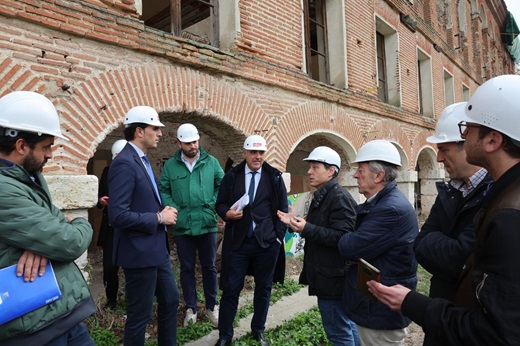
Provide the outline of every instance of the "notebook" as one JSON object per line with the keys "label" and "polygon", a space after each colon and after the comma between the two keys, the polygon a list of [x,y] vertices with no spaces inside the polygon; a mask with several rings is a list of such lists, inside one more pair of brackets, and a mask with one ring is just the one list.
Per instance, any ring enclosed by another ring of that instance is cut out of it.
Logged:
{"label": "notebook", "polygon": [[371,300],[375,301],[377,300],[368,289],[368,286],[365,284],[369,281],[372,280],[380,282],[380,271],[375,267],[360,257],[358,265],[358,290]]}
{"label": "notebook", "polygon": [[0,270],[0,325],[1,325],[34,310],[51,303],[61,298],[61,294],[50,260],[47,264],[44,276],[37,276],[33,282],[25,282],[23,276],[19,277],[16,276],[16,265],[9,266]]}

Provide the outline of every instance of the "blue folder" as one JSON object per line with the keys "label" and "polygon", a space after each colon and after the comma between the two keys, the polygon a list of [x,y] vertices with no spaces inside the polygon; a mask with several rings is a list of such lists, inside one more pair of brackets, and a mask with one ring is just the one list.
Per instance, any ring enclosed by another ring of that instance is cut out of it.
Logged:
{"label": "blue folder", "polygon": [[0,269],[0,325],[53,302],[61,298],[61,294],[50,260],[47,264],[44,276],[37,276],[33,282],[25,282],[23,277],[16,277],[16,265]]}

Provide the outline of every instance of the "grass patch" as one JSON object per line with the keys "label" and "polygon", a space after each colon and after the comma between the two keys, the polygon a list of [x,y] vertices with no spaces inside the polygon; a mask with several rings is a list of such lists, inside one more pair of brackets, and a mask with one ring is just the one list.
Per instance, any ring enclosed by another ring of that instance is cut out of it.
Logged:
{"label": "grass patch", "polygon": [[[298,346],[304,345],[309,346],[328,346],[332,345],[328,340],[325,332],[322,326],[321,316],[317,307],[315,307],[310,310],[296,315],[293,319],[288,321],[282,325],[265,331],[264,335],[271,345]],[[244,346],[253,344],[257,344],[250,333],[233,342],[233,346]]]}
{"label": "grass patch", "polygon": [[423,267],[419,265],[418,268],[417,273],[418,279],[417,288],[417,292],[418,292],[427,296],[429,295],[430,285],[430,280],[432,276],[429,272],[426,271]]}

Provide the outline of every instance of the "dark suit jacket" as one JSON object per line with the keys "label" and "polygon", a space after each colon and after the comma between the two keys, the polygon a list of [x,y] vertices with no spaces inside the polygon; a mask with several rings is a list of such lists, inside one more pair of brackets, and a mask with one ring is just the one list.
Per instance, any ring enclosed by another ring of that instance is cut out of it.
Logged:
{"label": "dark suit jacket", "polygon": [[157,213],[164,208],[161,199],[156,193],[146,169],[136,151],[131,145],[127,144],[114,160],[110,167],[108,182],[110,194],[109,220],[115,231],[114,236],[114,256],[113,260],[115,264],[124,268],[137,268],[157,266],[164,263],[169,255],[169,248],[164,225],[158,224]]}
{"label": "dark suit jacket", "polygon": [[[221,183],[216,203],[216,210],[220,217],[226,222],[222,253],[222,264],[220,286],[224,290],[228,271],[228,266],[233,265],[229,262],[231,252],[239,248],[244,240],[252,217],[256,224],[254,235],[261,246],[266,248],[278,240],[281,244],[273,281],[283,283],[285,272],[285,249],[283,243],[287,227],[279,219],[276,214],[277,210],[288,211],[287,192],[280,172],[265,162],[262,167],[262,174],[252,207],[247,205],[243,212],[243,218],[235,221],[226,219],[225,214],[236,201],[245,194],[245,161],[242,162],[227,172]],[[256,203],[265,203],[265,199],[269,200],[268,209],[256,207]]]}

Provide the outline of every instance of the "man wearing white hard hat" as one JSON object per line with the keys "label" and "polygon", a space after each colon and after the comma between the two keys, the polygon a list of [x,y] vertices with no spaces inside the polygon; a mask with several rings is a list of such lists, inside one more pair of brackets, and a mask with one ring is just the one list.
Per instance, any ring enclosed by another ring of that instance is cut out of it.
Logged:
{"label": "man wearing white hard hat", "polygon": [[[473,250],[475,242],[475,231],[473,227],[473,220],[479,209],[487,187],[492,180],[486,169],[470,164],[466,160],[466,153],[463,146],[464,142],[459,133],[458,124],[465,116],[466,101],[450,105],[444,109],[436,125],[435,134],[426,139],[428,143],[436,144],[438,150],[437,155],[437,161],[443,164],[451,181],[436,182],[438,195],[422,228],[414,243],[415,256],[419,264],[431,273],[429,297],[453,300],[457,283],[465,262]],[[424,345],[436,345],[435,338],[430,334],[425,334]]]}
{"label": "man wearing white hard hat", "polygon": [[[108,165],[104,168],[99,180],[98,193],[98,199],[97,208],[102,209],[102,218],[99,230],[97,245],[102,247],[103,251],[103,281],[105,289],[106,299],[105,307],[112,310],[116,308],[119,283],[119,267],[113,264],[113,247],[114,231],[108,219],[108,205],[109,201],[108,184],[108,176],[110,165]],[[113,161],[128,142],[125,140],[118,140],[111,147],[112,159]]]}
{"label": "man wearing white hard hat", "polygon": [[354,231],[356,216],[355,208],[356,204],[350,193],[340,186],[337,178],[341,165],[341,159],[338,153],[329,147],[321,146],[314,149],[304,161],[309,161],[308,175],[310,186],[316,189],[306,217],[300,217],[291,213],[278,212],[279,218],[294,231],[298,233],[305,239],[303,268],[299,280],[300,284],[308,285],[309,295],[317,296],[318,306],[322,319],[322,323],[329,340],[333,345],[352,346],[359,345],[359,338],[355,324],[348,318],[341,302],[346,274],[346,268],[338,249],[339,240],[343,234]]}
{"label": "man wearing white hard hat", "polygon": [[[244,160],[226,173],[221,183],[216,204],[217,212],[226,223],[222,252],[222,264],[220,286],[223,292],[221,300],[219,316],[219,339],[215,345],[220,346],[231,345],[233,337],[233,322],[237,311],[239,295],[244,285],[244,279],[250,268],[255,279],[254,310],[251,326],[253,338],[263,346],[269,345],[264,336],[265,324],[268,311],[273,280],[279,282],[283,282],[285,271],[285,252],[283,244],[286,230],[285,224],[278,219],[277,210],[288,212],[287,193],[281,172],[265,162],[264,156],[267,149],[266,140],[257,134],[246,138],[243,147]],[[247,199],[248,203],[235,203]]]}
{"label": "man wearing white hard hat", "polygon": [[519,228],[520,220],[520,106],[518,99],[520,92],[520,75],[503,75],[489,80],[479,87],[468,102],[464,118],[459,124],[461,135],[465,142],[467,160],[470,164],[485,167],[495,181],[485,195],[475,221],[476,243],[473,253],[467,260],[457,287],[454,301],[427,297],[399,285],[389,287],[372,281],[368,283],[370,289],[378,299],[396,311],[400,311],[422,327],[426,334],[432,334],[439,345],[516,345],[520,344],[520,236]]}
{"label": "man wearing white hard hat", "polygon": [[215,209],[215,203],[219,187],[224,173],[217,159],[206,152],[203,148],[199,147],[199,131],[194,125],[187,123],[179,126],[177,133],[179,150],[165,163],[160,179],[160,190],[165,204],[178,210],[177,223],[172,228],[177,249],[177,253],[180,264],[180,279],[185,303],[186,313],[184,321],[184,326],[197,321],[197,298],[195,269],[197,252],[202,270],[202,277],[206,311],[206,315],[216,329],[218,325],[218,313],[217,292],[218,288],[216,262],[216,238],[218,230],[217,225],[218,221]]}
{"label": "man wearing white hard hat", "polygon": [[110,167],[108,181],[110,196],[109,220],[114,229],[114,265],[122,267],[125,274],[125,286],[127,313],[124,336],[124,345],[142,346],[145,342],[146,325],[151,321],[155,297],[158,304],[158,341],[160,345],[176,345],[177,310],[180,296],[173,272],[166,226],[176,224],[177,210],[169,206],[164,205],[158,189],[158,181],[154,174],[148,155],[151,149],[156,148],[162,135],[161,128],[165,126],[159,121],[158,113],[153,108],[146,106],[138,106],[129,110],[124,119],[124,135],[128,143],[120,152]]}
{"label": "man wearing white hard hat", "polygon": [[[7,346],[94,344],[83,321],[96,310],[83,274],[74,262],[86,251],[91,242],[93,231],[88,221],[80,217],[65,216],[54,204],[42,171],[47,161],[53,157],[52,148],[56,137],[66,140],[61,131],[59,117],[52,102],[41,94],[25,91],[14,91],[0,98],[0,269],[7,274],[11,269],[6,268],[17,264],[16,273],[9,278],[0,280],[0,345]],[[46,289],[39,288],[39,284],[48,281],[56,282],[62,295],[42,296]],[[12,306],[19,294],[23,295],[21,302]],[[11,286],[18,281],[19,287]]]}
{"label": "man wearing white hard hat", "polygon": [[406,197],[397,187],[396,179],[401,161],[397,148],[391,143],[385,140],[373,140],[363,145],[359,150],[354,162],[359,165],[353,177],[357,179],[359,192],[367,198],[366,202],[357,206],[356,231],[343,235],[338,246],[342,256],[350,265],[344,290],[344,298],[346,311],[349,318],[357,324],[359,336],[363,345],[404,345],[404,340],[407,334],[407,327],[411,320],[391,310],[380,302],[371,299],[358,290],[358,260],[363,259],[379,269],[382,282],[388,284],[399,283],[414,290],[417,283],[417,262],[414,257],[413,242],[418,232],[418,222],[414,209]]}
{"label": "man wearing white hard hat", "polygon": [[[429,296],[453,300],[457,283],[465,262],[473,250],[475,242],[475,231],[473,225],[474,218],[479,209],[487,188],[492,181],[486,169],[467,162],[464,147],[464,142],[459,133],[458,124],[465,116],[465,108],[468,102],[459,102],[446,107],[439,118],[434,135],[427,138],[427,142],[436,144],[438,150],[437,155],[437,161],[444,164],[444,168],[450,177],[450,181],[436,183],[438,195],[428,217],[414,243],[414,248],[417,261],[424,268],[432,274]],[[427,334],[423,345],[431,345],[435,344],[431,335]]]}

